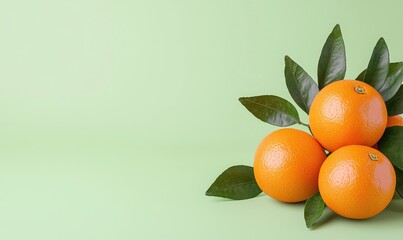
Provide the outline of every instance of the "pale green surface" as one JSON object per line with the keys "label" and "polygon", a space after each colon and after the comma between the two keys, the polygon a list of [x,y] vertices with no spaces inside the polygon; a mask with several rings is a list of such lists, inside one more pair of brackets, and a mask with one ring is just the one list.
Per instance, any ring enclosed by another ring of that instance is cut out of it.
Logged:
{"label": "pale green surface", "polygon": [[[325,212],[326,223],[312,231],[305,228],[302,205],[281,204],[265,196],[243,201],[229,201],[203,196],[205,191],[218,174],[231,165],[240,164],[251,165],[255,148],[262,137],[275,128],[258,121],[241,106],[237,97],[265,94],[288,96],[283,75],[283,58],[286,53],[300,64],[316,79],[316,66],[322,45],[335,24],[341,24],[347,51],[347,77],[354,79],[367,64],[372,50],[379,37],[383,36],[389,46],[392,61],[403,60],[402,1],[222,1],[218,0],[188,1],[130,1],[48,0],[26,1],[0,1],[0,199],[0,239],[76,239],[302,239],[375,239],[400,236],[403,222],[403,202],[394,201],[387,211],[368,221],[350,221]],[[301,112],[302,120],[307,117]]]}

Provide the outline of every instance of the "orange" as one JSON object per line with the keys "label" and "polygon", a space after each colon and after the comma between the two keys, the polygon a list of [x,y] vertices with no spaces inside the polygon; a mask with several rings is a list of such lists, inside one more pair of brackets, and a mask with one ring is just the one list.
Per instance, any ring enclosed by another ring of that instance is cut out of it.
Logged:
{"label": "orange", "polygon": [[332,153],[323,164],[320,170],[319,177],[319,189],[322,197],[326,205],[336,213],[347,218],[356,219],[365,219],[376,215],[385,209],[390,202],[395,192],[396,178],[394,169],[387,157],[377,150],[366,146],[358,145],[349,145],[341,148]]}
{"label": "orange", "polygon": [[387,126],[387,127],[398,126],[403,126],[403,117],[402,117],[399,115],[394,115],[396,116],[392,116],[388,117]]}
{"label": "orange", "polygon": [[372,146],[376,144],[383,134],[387,124],[387,111],[385,103],[381,95],[371,86],[361,81],[351,80],[339,80],[328,85],[320,91],[314,99],[311,106],[309,114],[309,122],[312,133],[324,148],[332,152],[343,146],[350,145],[361,145]]}
{"label": "orange", "polygon": [[312,195],[318,192],[318,176],[321,165],[326,158],[326,155],[322,147],[316,140],[316,139],[307,133],[300,130],[285,128],[273,132],[264,138],[261,142],[256,151],[254,162],[254,174],[257,183],[264,193],[275,199],[285,202],[297,202],[304,201]]}

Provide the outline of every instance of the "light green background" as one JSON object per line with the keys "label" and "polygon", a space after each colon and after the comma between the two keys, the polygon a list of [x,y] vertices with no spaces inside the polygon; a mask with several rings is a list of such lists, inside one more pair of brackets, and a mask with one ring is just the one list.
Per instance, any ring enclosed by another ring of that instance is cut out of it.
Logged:
{"label": "light green background", "polygon": [[[1,0],[0,8],[0,239],[82,240],[115,239],[301,239],[355,238],[376,239],[401,235],[403,220],[403,204],[395,199],[387,210],[375,218],[364,221],[347,220],[325,212],[325,223],[314,230],[306,230],[303,218],[303,204],[282,204],[265,196],[243,201],[228,201],[204,196],[205,191],[218,174],[231,165],[242,164],[251,165],[255,148],[261,139],[276,128],[258,121],[241,106],[237,97],[267,94],[281,95],[290,100],[283,77],[283,58],[287,53],[316,79],[316,65],[323,43],[335,24],[341,24],[347,51],[347,78],[354,78],[366,66],[375,43],[382,35],[389,46],[392,61],[403,60],[402,1],[299,1],[161,0],[157,1],[57,0]],[[307,117],[301,112],[302,120]]]}

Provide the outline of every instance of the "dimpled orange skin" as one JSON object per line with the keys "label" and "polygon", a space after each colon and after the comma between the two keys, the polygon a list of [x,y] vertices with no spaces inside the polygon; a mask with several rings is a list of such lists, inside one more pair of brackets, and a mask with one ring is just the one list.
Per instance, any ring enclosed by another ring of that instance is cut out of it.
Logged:
{"label": "dimpled orange skin", "polygon": [[[319,190],[324,201],[329,208],[336,213],[347,218],[356,219],[364,219],[372,217],[384,210],[390,202],[395,192],[396,180],[395,172],[393,167],[389,160],[380,151],[366,146],[356,145],[349,145],[341,148],[332,153],[326,160],[320,169],[319,178]],[[369,154],[374,154],[378,160],[372,160]]]}
{"label": "dimpled orange skin", "polygon": [[[361,81],[351,80],[339,80],[328,85],[319,92],[312,103],[309,114],[309,120],[310,128],[313,134],[323,147],[331,152],[343,146],[356,144],[360,145],[373,146],[380,139],[384,132],[387,124],[387,111],[386,106],[382,97],[373,87]],[[356,91],[356,87],[359,87],[365,91],[363,94]]]}
{"label": "dimpled orange skin", "polygon": [[394,115],[396,116],[392,116],[388,117],[387,127],[398,126],[403,126],[403,117],[402,117],[399,115]]}
{"label": "dimpled orange skin", "polygon": [[318,191],[318,176],[321,165],[326,158],[325,152],[316,139],[307,133],[300,130],[284,128],[271,133],[262,140],[256,151],[254,163],[254,174],[257,183],[264,193],[273,198],[283,202],[299,202],[307,199]]}

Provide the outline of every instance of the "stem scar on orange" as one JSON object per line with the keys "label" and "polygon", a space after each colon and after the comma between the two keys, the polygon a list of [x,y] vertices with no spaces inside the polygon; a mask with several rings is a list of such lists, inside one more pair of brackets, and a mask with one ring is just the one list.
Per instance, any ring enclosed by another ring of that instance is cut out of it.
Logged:
{"label": "stem scar on orange", "polygon": [[326,158],[324,150],[314,137],[305,132],[295,129],[286,128],[275,131],[265,137],[261,142],[256,151],[254,162],[254,174],[257,183],[264,193],[275,199],[285,202],[298,202],[306,200],[312,195],[318,192],[318,176],[321,165]]}
{"label": "stem scar on orange", "polygon": [[356,219],[364,219],[372,217],[384,210],[391,201],[395,191],[396,181],[396,177],[394,169],[391,163],[386,156],[377,150],[366,146],[358,145],[349,145],[341,148],[332,153],[323,164],[320,170],[319,177],[319,190],[326,205],[333,211],[338,214],[347,218]]}
{"label": "stem scar on orange", "polygon": [[328,85],[319,92],[313,101],[309,114],[309,121],[311,130],[313,134],[323,147],[332,152],[341,147],[355,144],[359,145],[374,146],[384,133],[387,123],[387,111],[385,103],[381,95],[371,86],[361,81],[351,80],[339,80]]}

